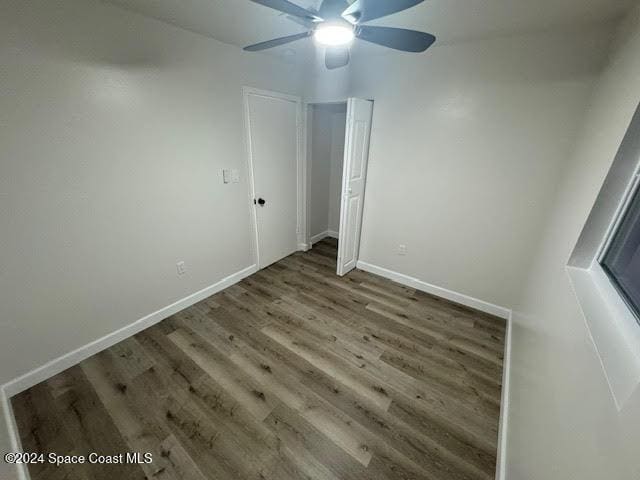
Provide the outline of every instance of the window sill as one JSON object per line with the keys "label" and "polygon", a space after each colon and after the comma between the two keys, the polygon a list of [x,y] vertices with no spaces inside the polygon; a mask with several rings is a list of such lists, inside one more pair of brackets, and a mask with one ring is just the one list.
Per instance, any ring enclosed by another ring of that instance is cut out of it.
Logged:
{"label": "window sill", "polygon": [[569,266],[567,270],[574,290],[584,315],[588,329],[594,343],[612,394],[618,410],[621,411],[640,383],[640,326],[635,317],[620,296],[599,264],[595,263],[588,269]]}

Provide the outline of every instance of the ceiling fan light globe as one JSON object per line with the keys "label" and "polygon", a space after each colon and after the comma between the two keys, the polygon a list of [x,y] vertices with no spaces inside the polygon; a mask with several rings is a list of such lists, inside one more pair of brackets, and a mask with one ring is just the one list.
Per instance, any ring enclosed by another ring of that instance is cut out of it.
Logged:
{"label": "ceiling fan light globe", "polygon": [[344,46],[349,44],[355,39],[355,33],[352,27],[344,25],[322,25],[317,28],[314,33],[314,38],[317,43],[326,46]]}

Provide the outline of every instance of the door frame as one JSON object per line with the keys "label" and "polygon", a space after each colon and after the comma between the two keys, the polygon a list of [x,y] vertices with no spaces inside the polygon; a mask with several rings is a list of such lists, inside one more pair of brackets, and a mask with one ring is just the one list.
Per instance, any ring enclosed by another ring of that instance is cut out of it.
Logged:
{"label": "door frame", "polygon": [[253,235],[252,236],[252,257],[256,268],[260,268],[259,234],[256,208],[254,202],[256,197],[251,132],[249,96],[257,96],[278,99],[292,102],[296,104],[296,136],[297,148],[296,160],[297,170],[296,174],[297,182],[296,188],[297,192],[297,203],[296,207],[297,215],[296,231],[298,250],[306,250],[307,226],[307,212],[305,206],[307,202],[306,173],[307,166],[306,131],[306,107],[301,97],[288,94],[251,87],[243,86],[242,91],[244,122],[244,134],[243,139],[244,143],[248,183],[247,189]]}

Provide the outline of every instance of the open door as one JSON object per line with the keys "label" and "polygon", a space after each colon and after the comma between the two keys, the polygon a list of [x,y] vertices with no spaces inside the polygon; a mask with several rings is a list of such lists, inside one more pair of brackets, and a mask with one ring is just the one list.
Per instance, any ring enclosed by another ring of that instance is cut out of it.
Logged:
{"label": "open door", "polygon": [[341,204],[337,272],[340,277],[344,275],[355,268],[358,258],[361,231],[370,137],[373,109],[373,101],[350,98],[347,105],[347,115]]}

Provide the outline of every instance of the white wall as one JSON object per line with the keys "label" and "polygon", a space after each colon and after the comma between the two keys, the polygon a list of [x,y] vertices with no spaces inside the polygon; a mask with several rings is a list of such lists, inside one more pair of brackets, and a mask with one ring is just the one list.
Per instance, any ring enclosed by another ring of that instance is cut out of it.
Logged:
{"label": "white wall", "polygon": [[[592,28],[587,31],[558,34],[549,33],[471,42],[457,45],[436,46],[423,55],[384,54],[355,57],[352,66],[351,95],[375,100],[360,260],[408,275],[429,283],[505,307],[511,306],[530,262],[531,250],[537,245],[557,173],[573,145],[594,80],[602,66],[611,34],[610,28]],[[408,256],[398,256],[398,245],[407,245]]]}
{"label": "white wall", "polygon": [[621,413],[617,411],[579,306],[570,287],[565,267],[576,242],[640,99],[640,9],[636,9],[621,29],[616,51],[591,100],[586,122],[570,161],[564,170],[550,204],[554,207],[546,209],[545,234],[535,253],[528,281],[515,308],[514,319],[506,479],[519,480],[539,479],[624,480],[640,478],[640,391],[627,403]]}
{"label": "white wall", "polygon": [[305,66],[304,95],[307,102],[318,103],[346,102],[349,95],[349,91],[352,73],[351,63],[347,66],[339,69],[329,70],[325,68],[325,49],[314,42],[310,42],[302,50],[301,54],[306,59]]}
{"label": "white wall", "polygon": [[339,228],[340,201],[346,118],[346,104],[341,104],[312,105],[310,165],[311,176],[309,200],[310,204],[310,232],[312,237],[328,231],[337,232]]}
{"label": "white wall", "polygon": [[[303,82],[298,68],[261,55],[257,55],[91,0],[5,0],[0,3],[0,213],[0,384],[176,301],[252,264],[249,208],[243,130],[241,85],[300,94]],[[222,168],[241,169],[241,184],[222,185]],[[176,261],[186,261],[187,274],[179,278],[176,273]]]}
{"label": "white wall", "polygon": [[312,237],[322,234],[328,230],[329,212],[329,199],[331,175],[331,166],[330,161],[332,144],[331,139],[331,115],[329,110],[319,105],[312,107],[311,149],[310,168],[311,175],[309,200],[310,204],[310,233]]}

